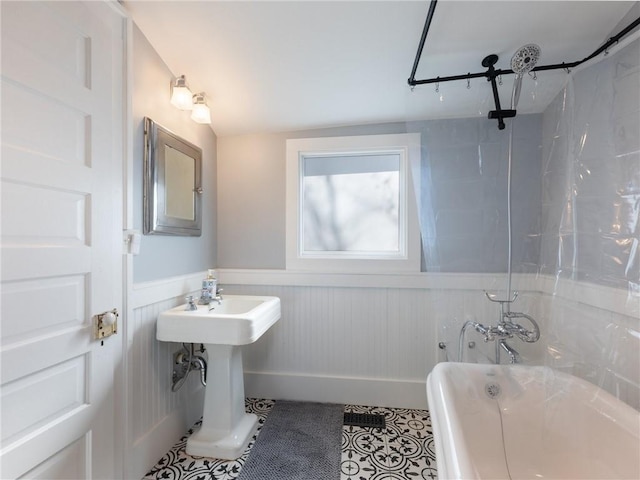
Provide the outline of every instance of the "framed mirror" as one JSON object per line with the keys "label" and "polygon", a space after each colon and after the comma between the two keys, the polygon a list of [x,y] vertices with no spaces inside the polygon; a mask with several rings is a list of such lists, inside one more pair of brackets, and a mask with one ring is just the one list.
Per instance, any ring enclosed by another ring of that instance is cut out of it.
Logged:
{"label": "framed mirror", "polygon": [[201,202],[202,150],[194,145],[159,125],[145,116],[144,123],[144,207],[144,234],[200,236],[202,221]]}

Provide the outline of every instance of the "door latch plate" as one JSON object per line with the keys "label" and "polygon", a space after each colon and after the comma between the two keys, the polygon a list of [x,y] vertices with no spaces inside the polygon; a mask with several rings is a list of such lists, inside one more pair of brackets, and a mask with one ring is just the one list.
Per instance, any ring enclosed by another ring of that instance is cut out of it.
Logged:
{"label": "door latch plate", "polygon": [[117,322],[119,314],[116,308],[93,316],[94,334],[94,340],[101,340],[112,335],[117,333]]}

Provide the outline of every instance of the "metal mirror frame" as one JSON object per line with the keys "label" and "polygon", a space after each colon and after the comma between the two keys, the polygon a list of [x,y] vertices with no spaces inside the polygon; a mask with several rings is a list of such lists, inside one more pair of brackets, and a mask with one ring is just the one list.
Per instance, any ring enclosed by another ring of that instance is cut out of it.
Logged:
{"label": "metal mirror frame", "polygon": [[[201,236],[202,228],[202,219],[201,200],[202,188],[201,184],[202,174],[202,150],[196,146],[156,123],[146,116],[144,122],[144,178],[143,201],[143,234],[193,236]],[[171,216],[166,213],[167,192],[165,175],[166,171],[165,155],[166,147],[170,147],[193,159],[195,172],[193,186],[190,195],[193,200],[194,212],[194,219],[188,219]]]}

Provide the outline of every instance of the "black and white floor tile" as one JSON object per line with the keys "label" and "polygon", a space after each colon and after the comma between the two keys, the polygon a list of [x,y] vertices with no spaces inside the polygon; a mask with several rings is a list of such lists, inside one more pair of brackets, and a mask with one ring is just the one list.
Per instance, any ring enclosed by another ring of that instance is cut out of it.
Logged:
{"label": "black and white floor tile", "polygon": [[[405,409],[345,405],[345,411],[379,414],[385,415],[386,426],[384,430],[368,427],[344,426],[342,436],[341,472],[340,480],[432,480],[437,478],[435,450],[429,413],[425,410]],[[246,411],[257,415],[259,419],[258,431],[241,457],[235,460],[229,461],[189,456],[185,451],[187,439],[194,429],[191,429],[147,474],[142,480],[233,480],[237,478],[264,423],[269,412],[275,403],[274,400],[246,399]]]}
{"label": "black and white floor tile", "polygon": [[242,456],[234,461],[189,456],[185,450],[188,437],[201,425],[199,421],[191,430],[176,443],[172,449],[162,457],[147,475],[142,480],[233,480],[237,478],[242,467],[246,461],[250,451],[269,413],[276,401],[257,399],[245,399],[245,410],[258,416],[259,422],[258,429]]}
{"label": "black and white floor tile", "polygon": [[403,409],[380,407],[367,407],[347,405],[344,410],[360,413],[381,414],[385,416],[386,426],[384,430],[379,429],[347,426],[343,427],[341,470],[341,480],[399,480],[420,479],[431,480],[437,478],[434,441],[429,414],[427,410]]}

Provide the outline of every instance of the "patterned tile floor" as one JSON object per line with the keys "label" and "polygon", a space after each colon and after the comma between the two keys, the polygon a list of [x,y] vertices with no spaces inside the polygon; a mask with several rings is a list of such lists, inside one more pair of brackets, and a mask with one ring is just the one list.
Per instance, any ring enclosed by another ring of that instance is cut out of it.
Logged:
{"label": "patterned tile floor", "polygon": [[[343,426],[342,439],[341,470],[340,480],[406,480],[417,479],[431,480],[437,478],[434,443],[429,415],[427,410],[403,409],[346,405],[345,411],[380,414],[385,416],[386,426],[384,430],[379,429],[348,426]],[[217,460],[190,456],[185,452],[186,442],[193,429],[188,432],[147,474],[143,480],[232,480],[237,478],[268,415],[275,402],[271,400],[247,399],[246,410],[257,415],[259,419],[258,431],[241,457],[233,461]]]}

